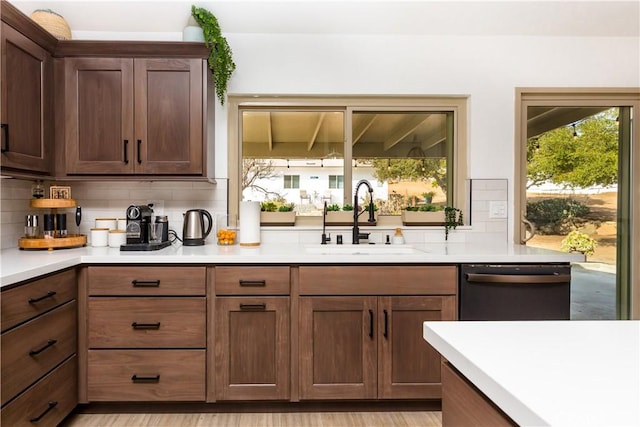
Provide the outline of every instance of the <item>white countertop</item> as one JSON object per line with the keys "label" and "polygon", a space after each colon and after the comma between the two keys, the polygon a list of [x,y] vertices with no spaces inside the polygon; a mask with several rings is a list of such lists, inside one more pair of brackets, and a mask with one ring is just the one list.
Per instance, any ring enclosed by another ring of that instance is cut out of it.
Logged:
{"label": "white countertop", "polygon": [[[375,254],[349,253],[318,253],[319,244],[312,245],[298,244],[276,244],[270,243],[255,247],[206,245],[202,246],[186,247],[175,245],[158,251],[146,252],[122,252],[116,248],[97,248],[89,247],[43,251],[8,249],[0,251],[1,271],[1,286],[5,286],[79,264],[214,264],[264,263],[271,264],[319,264],[353,263],[357,264],[404,263],[536,263],[585,261],[582,254],[570,254],[519,245],[478,245],[455,243],[420,244],[408,245],[412,253],[396,254],[385,253]],[[367,245],[359,245],[366,249]]]}
{"label": "white countertop", "polygon": [[510,322],[460,322],[425,322],[423,333],[427,341],[520,426],[640,426],[640,321],[532,321]]}

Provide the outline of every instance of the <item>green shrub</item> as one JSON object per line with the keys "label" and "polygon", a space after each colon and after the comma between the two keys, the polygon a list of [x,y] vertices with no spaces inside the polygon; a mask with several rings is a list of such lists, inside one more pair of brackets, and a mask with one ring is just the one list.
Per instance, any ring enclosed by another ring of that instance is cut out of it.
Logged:
{"label": "green shrub", "polygon": [[527,219],[534,223],[540,234],[566,234],[571,228],[576,226],[576,222],[590,212],[589,207],[578,201],[568,198],[551,198],[533,202],[527,202]]}
{"label": "green shrub", "polygon": [[331,205],[327,205],[327,211],[340,211],[341,209],[339,205],[337,204],[329,204]]}
{"label": "green shrub", "polygon": [[586,255],[593,255],[597,246],[597,242],[586,234],[578,231],[572,231],[561,241],[561,250],[568,252],[580,252]]}
{"label": "green shrub", "polygon": [[277,201],[266,201],[261,203],[261,211],[266,212],[286,212],[293,211],[295,206],[294,203],[288,203]]}
{"label": "green shrub", "polygon": [[408,211],[421,212],[434,212],[443,210],[443,208],[444,207],[431,204],[424,204],[426,205],[412,206],[408,206],[404,209]]}

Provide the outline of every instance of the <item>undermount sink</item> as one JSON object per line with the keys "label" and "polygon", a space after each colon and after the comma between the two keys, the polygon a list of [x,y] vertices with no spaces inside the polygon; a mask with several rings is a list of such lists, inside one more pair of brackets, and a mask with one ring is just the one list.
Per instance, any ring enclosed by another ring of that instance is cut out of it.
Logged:
{"label": "undermount sink", "polygon": [[405,245],[365,244],[355,245],[347,244],[343,245],[330,244],[326,245],[317,245],[305,247],[306,252],[314,254],[339,254],[362,255],[386,255],[419,254],[425,252],[420,250],[419,250],[410,245]]}

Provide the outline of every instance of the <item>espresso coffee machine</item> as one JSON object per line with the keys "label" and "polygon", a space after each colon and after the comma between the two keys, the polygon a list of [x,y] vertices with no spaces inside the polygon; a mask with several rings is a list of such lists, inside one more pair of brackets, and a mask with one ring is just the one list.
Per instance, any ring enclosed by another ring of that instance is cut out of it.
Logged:
{"label": "espresso coffee machine", "polygon": [[[120,251],[153,251],[161,249],[171,245],[168,236],[168,229],[169,225],[167,216],[153,216],[153,204],[147,205],[132,205],[127,208],[126,215],[126,244],[120,246]],[[153,234],[149,227],[153,226]],[[157,230],[162,230],[159,235]],[[163,227],[158,228],[159,224]]]}
{"label": "espresso coffee machine", "polygon": [[127,224],[126,228],[127,240],[126,238],[127,245],[149,243],[149,226],[153,213],[152,207],[148,205],[132,205],[127,208],[126,215]]}

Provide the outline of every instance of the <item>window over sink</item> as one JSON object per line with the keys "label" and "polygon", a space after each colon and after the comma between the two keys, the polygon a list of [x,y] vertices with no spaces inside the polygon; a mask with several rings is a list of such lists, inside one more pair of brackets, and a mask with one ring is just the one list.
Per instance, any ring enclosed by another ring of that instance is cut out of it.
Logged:
{"label": "window over sink", "polygon": [[229,208],[231,215],[236,215],[240,200],[276,200],[295,204],[297,216],[321,217],[324,203],[341,206],[353,203],[353,190],[360,179],[368,179],[374,186],[374,199],[379,215],[399,216],[404,207],[431,204],[466,209],[467,98],[463,97],[262,97],[230,96],[229,145]]}

